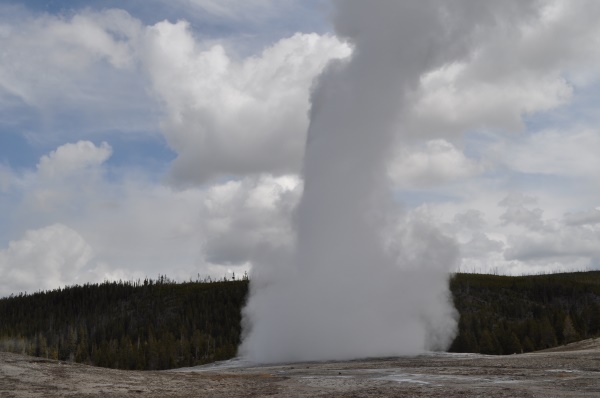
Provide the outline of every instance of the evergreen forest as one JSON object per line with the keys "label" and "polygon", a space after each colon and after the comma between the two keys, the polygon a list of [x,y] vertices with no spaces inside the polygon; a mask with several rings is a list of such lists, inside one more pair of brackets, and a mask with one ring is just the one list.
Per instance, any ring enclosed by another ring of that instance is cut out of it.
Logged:
{"label": "evergreen forest", "polygon": [[553,347],[600,335],[600,271],[581,272],[525,276],[504,276],[480,274],[455,274],[450,281],[450,287],[456,308],[460,315],[459,324],[459,332],[449,350],[453,352],[467,352],[489,354],[510,354],[534,351]]}
{"label": "evergreen forest", "polygon": [[240,340],[241,310],[248,291],[248,280],[176,283],[161,275],[158,280],[146,280],[133,283],[125,282],[109,282],[76,286],[28,295],[21,295],[0,299],[0,350],[21,353],[63,361],[74,361],[104,367],[124,369],[157,370],[198,365],[234,357]]}
{"label": "evergreen forest", "polygon": [[[235,357],[241,334],[241,313],[248,291],[249,279],[177,283],[162,275],[156,280],[78,285],[34,294],[21,294],[0,299],[0,350],[64,361],[74,361],[97,366],[122,369],[155,370],[199,365]],[[458,273],[452,276],[449,282],[459,321],[459,331],[449,350],[453,352],[468,352],[490,354],[514,354],[548,348],[600,335],[600,271],[528,276],[506,276]]]}

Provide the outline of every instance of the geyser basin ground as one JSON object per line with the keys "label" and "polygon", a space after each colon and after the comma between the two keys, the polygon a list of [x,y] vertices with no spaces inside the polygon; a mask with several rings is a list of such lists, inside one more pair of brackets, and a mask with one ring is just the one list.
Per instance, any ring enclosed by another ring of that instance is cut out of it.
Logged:
{"label": "geyser basin ground", "polygon": [[347,361],[302,363],[254,366],[241,363],[226,363],[218,365],[158,372],[121,371],[60,362],[5,353],[0,353],[0,397],[52,397],[75,396],[98,397],[102,396],[119,397],[131,396],[148,397],[329,397],[480,397],[600,397],[600,339],[577,343],[551,351],[509,356],[486,356],[471,354],[429,354],[420,356]]}

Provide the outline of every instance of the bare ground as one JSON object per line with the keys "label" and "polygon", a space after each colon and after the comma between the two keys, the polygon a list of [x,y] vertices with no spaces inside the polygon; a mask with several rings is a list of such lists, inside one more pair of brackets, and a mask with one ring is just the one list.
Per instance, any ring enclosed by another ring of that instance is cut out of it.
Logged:
{"label": "bare ground", "polygon": [[430,354],[414,357],[403,357],[346,361],[265,365],[246,365],[235,362],[214,366],[155,372],[121,371],[42,359],[7,353],[0,353],[0,397],[171,397],[439,397],[600,397],[600,339],[581,342],[551,350],[536,353],[498,357],[469,354]]}

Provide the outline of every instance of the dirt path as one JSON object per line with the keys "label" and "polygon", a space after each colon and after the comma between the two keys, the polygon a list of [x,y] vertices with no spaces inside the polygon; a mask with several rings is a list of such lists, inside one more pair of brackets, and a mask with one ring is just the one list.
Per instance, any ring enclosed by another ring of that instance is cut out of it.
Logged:
{"label": "dirt path", "polygon": [[431,354],[422,356],[349,361],[274,365],[270,366],[221,366],[185,369],[173,371],[151,372],[120,371],[41,359],[0,352],[0,397],[177,397],[443,397],[600,397],[600,339],[587,341],[555,350],[530,354],[494,357],[466,354]]}

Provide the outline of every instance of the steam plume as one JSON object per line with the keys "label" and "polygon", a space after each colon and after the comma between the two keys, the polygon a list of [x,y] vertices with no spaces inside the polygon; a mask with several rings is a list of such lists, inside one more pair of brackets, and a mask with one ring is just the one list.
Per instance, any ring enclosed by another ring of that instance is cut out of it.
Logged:
{"label": "steam plume", "polygon": [[447,347],[454,335],[456,326],[455,312],[449,301],[448,272],[458,258],[455,246],[423,220],[399,220],[393,204],[386,172],[392,146],[405,106],[423,73],[465,56],[472,28],[494,14],[491,10],[474,2],[419,1],[415,2],[365,1],[341,1],[336,3],[334,22],[337,35],[348,40],[354,47],[351,60],[332,62],[317,81],[312,97],[311,119],[304,161],[304,192],[297,210],[295,224],[297,237],[294,257],[275,273],[266,274],[258,267],[252,281],[250,298],[244,313],[246,332],[241,348],[241,354],[262,362],[331,359],[418,353],[426,349]]}

